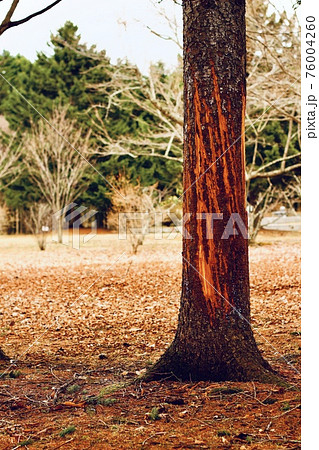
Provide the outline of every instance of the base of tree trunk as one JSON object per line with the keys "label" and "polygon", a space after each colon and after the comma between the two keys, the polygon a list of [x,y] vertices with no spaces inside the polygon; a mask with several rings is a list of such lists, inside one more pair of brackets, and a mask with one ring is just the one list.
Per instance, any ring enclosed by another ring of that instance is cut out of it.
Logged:
{"label": "base of tree trunk", "polygon": [[3,351],[0,347],[0,361],[9,361],[10,359]]}
{"label": "base of tree trunk", "polygon": [[181,312],[177,333],[173,342],[155,365],[150,368],[142,380],[149,381],[163,379],[177,379],[183,381],[250,381],[288,385],[275,372],[268,363],[261,355],[256,343],[249,323],[241,318],[234,312],[227,318],[216,319],[216,325],[212,326],[201,312],[193,310],[191,315],[189,310],[186,318],[197,326],[182,326],[186,316]]}
{"label": "base of tree trunk", "polygon": [[288,384],[282,379],[269,367],[267,368],[265,364],[260,364],[260,361],[249,362],[235,361],[231,362],[225,360],[212,365],[207,360],[204,364],[196,365],[185,358],[181,354],[176,352],[173,345],[168,349],[155,365],[150,368],[143,378],[143,381],[168,380],[193,381],[212,381],[216,382],[225,381],[241,382],[252,381],[257,381],[267,383],[283,385]]}

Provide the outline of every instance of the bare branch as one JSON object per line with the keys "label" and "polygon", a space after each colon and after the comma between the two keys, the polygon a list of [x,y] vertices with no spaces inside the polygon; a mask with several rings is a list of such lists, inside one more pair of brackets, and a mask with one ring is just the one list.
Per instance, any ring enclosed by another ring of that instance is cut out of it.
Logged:
{"label": "bare branch", "polygon": [[[15,181],[19,175],[18,165],[19,163],[19,159],[21,155],[21,146],[15,146],[15,136],[13,135],[10,139],[8,145],[3,142],[0,143],[0,180],[2,189]],[[8,180],[4,186],[3,181],[6,177]]]}
{"label": "bare branch", "polygon": [[250,175],[250,180],[258,178],[274,178],[278,176],[293,172],[301,167],[301,163],[298,163],[293,165],[283,168],[285,169],[279,169],[267,172],[254,173]]}
{"label": "bare branch", "polygon": [[52,212],[48,204],[43,202],[39,202],[32,205],[28,210],[28,214],[25,220],[26,227],[35,237],[37,241],[40,250],[45,250],[46,246],[47,233],[49,229],[50,225],[49,217]]}
{"label": "bare branch", "polygon": [[3,21],[0,26],[0,36],[8,27],[8,23],[9,25],[12,16],[17,6],[18,6],[19,0],[13,0],[13,1]]}
{"label": "bare branch", "polygon": [[[23,146],[24,154],[24,161],[31,177],[39,189],[47,203],[54,212],[60,210],[75,200],[80,193],[84,191],[83,176],[87,168],[87,158],[90,156],[89,133],[84,137],[74,121],[67,119],[66,114],[66,109],[58,109],[54,113],[51,119],[50,124],[45,122],[41,121],[38,126],[33,126],[30,135],[25,135],[25,141]],[[82,154],[73,150],[79,148]]]}
{"label": "bare branch", "polygon": [[0,35],[4,33],[7,29],[20,25],[27,22],[33,18],[44,13],[52,8],[62,1],[63,0],[57,0],[53,2],[53,3],[42,9],[36,12],[31,14],[23,19],[11,22],[11,18],[19,2],[19,0],[14,0],[4,20],[0,26]]}

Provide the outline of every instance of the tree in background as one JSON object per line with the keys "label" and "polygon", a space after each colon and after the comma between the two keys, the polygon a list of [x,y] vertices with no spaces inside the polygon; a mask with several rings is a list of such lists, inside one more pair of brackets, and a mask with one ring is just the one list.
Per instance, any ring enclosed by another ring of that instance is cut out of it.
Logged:
{"label": "tree in background", "polygon": [[[42,101],[42,107],[45,113],[48,102],[45,98],[37,99],[32,91],[32,82],[33,78],[32,71],[32,63],[26,58],[20,55],[12,56],[9,52],[4,51],[1,56],[0,61],[1,75],[12,84],[13,82],[16,89],[23,95],[27,95],[31,97],[31,101],[36,107],[40,106]],[[18,94],[12,87],[2,79],[0,86],[0,112],[4,115],[10,126],[10,128],[18,133],[23,133],[26,127],[30,127],[31,119],[33,115],[33,110]]]}
{"label": "tree in background", "polygon": [[35,236],[38,246],[40,250],[45,250],[46,246],[47,232],[49,231],[51,223],[50,222],[50,208],[47,203],[39,202],[41,203],[36,203],[31,206],[28,211],[28,216],[26,220],[26,224],[29,231]]}
{"label": "tree in background", "polygon": [[[1,125],[3,129],[6,129],[6,132],[2,131],[0,137],[0,196],[1,206],[5,205],[2,209],[3,213],[2,224],[1,228],[7,231],[8,227],[8,211],[6,206],[3,200],[6,192],[8,192],[10,186],[18,179],[23,166],[21,160],[22,151],[21,150],[21,146],[17,141],[15,134],[11,133],[7,126],[8,124],[2,115],[1,120]],[[16,214],[16,223],[18,218]]]}
{"label": "tree in background", "polygon": [[111,181],[116,190],[111,194],[112,208],[112,212],[108,219],[109,225],[119,230],[119,233],[123,239],[128,239],[131,245],[133,255],[137,253],[139,246],[143,245],[146,235],[150,232],[150,228],[156,223],[156,213],[160,213],[160,222],[161,220],[160,205],[162,197],[162,192],[158,190],[156,185],[144,187],[138,182],[134,182],[126,177],[123,173]]}
{"label": "tree in background", "polygon": [[17,176],[19,159],[21,155],[21,146],[17,146],[14,136],[9,137],[2,134],[0,137],[0,186],[3,190],[3,184],[7,186],[12,183]]}
{"label": "tree in background", "polygon": [[[127,155],[133,158],[144,156],[160,158],[182,163],[183,123],[183,88],[181,59],[179,63],[177,68],[171,72],[167,72],[162,64],[152,65],[148,76],[142,75],[138,68],[129,64],[120,65],[116,71],[110,70],[109,75],[110,81],[103,84],[88,86],[100,93],[108,94],[108,102],[93,106],[95,114],[93,126],[102,155]],[[134,134],[123,133],[115,136],[110,133],[108,120],[114,109],[122,111],[132,110],[132,105],[136,105],[132,112],[135,116],[136,122],[140,125]]]}
{"label": "tree in background", "polygon": [[[25,135],[25,139],[23,148],[24,152],[24,162],[33,181],[38,188],[46,202],[50,207],[52,214],[60,211],[76,199],[86,188],[84,176],[89,167],[88,160],[91,154],[89,141],[90,135],[89,131],[83,138],[81,129],[77,126],[75,121],[67,118],[67,113],[65,108],[61,108],[55,111],[49,122],[42,121],[32,127],[30,135]],[[62,226],[64,217],[63,212],[58,219],[58,241],[62,243]]]}
{"label": "tree in background", "polygon": [[247,56],[248,61],[247,74],[248,95],[247,100],[247,140],[246,144],[247,156],[247,180],[279,177],[300,168],[300,82],[301,84],[299,63],[300,57],[300,32],[296,14],[288,17],[286,12],[267,14],[268,4],[263,0],[258,0],[253,2],[248,2],[248,9],[247,14],[249,18]]}
{"label": "tree in background", "polygon": [[[47,118],[59,105],[68,105],[68,115],[81,123],[82,128],[90,128],[90,123],[87,111],[92,103],[101,101],[101,97],[87,89],[87,85],[94,82],[101,83],[106,81],[105,71],[100,68],[100,64],[96,57],[103,58],[106,64],[109,62],[104,52],[97,52],[94,46],[89,48],[84,44],[80,44],[80,37],[77,33],[78,28],[68,21],[59,29],[55,35],[51,35],[50,45],[54,53],[49,57],[42,52],[38,53],[36,60],[32,63],[22,56],[13,56],[5,51],[0,58],[1,72],[5,77],[16,89],[12,89],[9,84],[2,82],[0,88],[0,111],[7,119],[12,129],[22,132],[40,119],[38,111]],[[83,54],[70,50],[66,45],[62,45],[61,41],[80,49]],[[19,93],[23,95],[34,107],[32,108]],[[89,50],[92,56],[88,58],[85,54]]]}

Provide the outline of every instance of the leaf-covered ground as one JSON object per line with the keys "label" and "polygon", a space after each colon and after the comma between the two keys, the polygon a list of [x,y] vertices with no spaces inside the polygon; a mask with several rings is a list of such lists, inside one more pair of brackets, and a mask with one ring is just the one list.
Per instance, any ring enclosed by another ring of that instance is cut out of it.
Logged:
{"label": "leaf-covered ground", "polygon": [[38,251],[31,237],[0,237],[1,304],[0,317],[0,346],[10,357],[13,362],[1,365],[0,394],[0,449],[28,448],[51,449],[150,449],[154,448],[181,449],[300,449],[300,396],[299,385],[300,351],[300,247],[297,235],[272,233],[261,237],[265,244],[251,247],[251,290],[252,322],[257,342],[264,355],[289,383],[289,388],[253,383],[186,383],[174,382],[130,383],[155,361],[172,340],[177,322],[181,279],[180,240],[147,240],[137,256],[131,257],[128,242],[117,240],[115,235],[99,235],[79,250],[51,243],[45,252]]}

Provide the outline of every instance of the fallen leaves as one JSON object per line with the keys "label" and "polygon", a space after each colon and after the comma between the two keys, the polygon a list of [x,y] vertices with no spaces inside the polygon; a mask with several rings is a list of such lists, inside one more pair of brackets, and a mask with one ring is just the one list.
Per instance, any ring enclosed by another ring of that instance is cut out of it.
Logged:
{"label": "fallen leaves", "polygon": [[[71,248],[57,248],[41,252],[13,249],[0,262],[2,296],[0,345],[16,361],[1,380],[0,396],[4,427],[0,433],[0,449],[12,448],[24,439],[33,438],[41,448],[53,449],[63,444],[59,432],[73,422],[77,430],[72,439],[73,448],[112,448],[103,446],[105,437],[119,449],[149,447],[161,444],[167,448],[268,448],[298,448],[300,404],[298,394],[286,388],[248,383],[144,383],[129,384],[160,356],[173,338],[177,322],[181,281],[179,243],[171,242],[167,246],[153,243],[142,249],[127,271],[128,259],[117,263],[106,271],[124,249],[110,244],[73,253]],[[251,248],[252,322],[258,344],[266,358],[294,385],[299,386],[299,375],[292,367],[300,368],[299,243],[279,242],[273,245]],[[158,420],[149,420],[149,414],[153,408],[158,408]],[[217,436],[219,430],[226,430],[230,435]]]}

